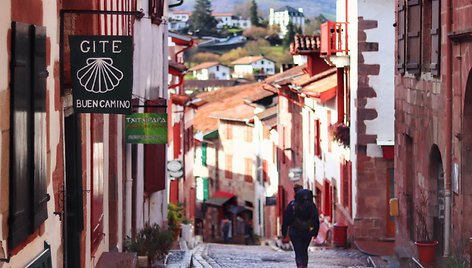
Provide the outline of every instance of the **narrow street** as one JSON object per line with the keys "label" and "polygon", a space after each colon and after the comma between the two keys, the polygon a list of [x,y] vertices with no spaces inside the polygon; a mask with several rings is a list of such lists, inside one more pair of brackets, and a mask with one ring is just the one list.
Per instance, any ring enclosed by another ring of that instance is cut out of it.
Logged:
{"label": "narrow street", "polygon": [[[270,246],[254,246],[236,245],[214,244],[202,244],[195,252],[193,262],[193,267],[229,267],[233,268],[240,267],[253,267],[282,268],[295,267],[294,255],[294,251],[286,251]],[[318,247],[310,247],[309,252],[309,263],[308,267],[326,268],[349,267],[368,267],[366,255],[354,249],[342,249]]]}

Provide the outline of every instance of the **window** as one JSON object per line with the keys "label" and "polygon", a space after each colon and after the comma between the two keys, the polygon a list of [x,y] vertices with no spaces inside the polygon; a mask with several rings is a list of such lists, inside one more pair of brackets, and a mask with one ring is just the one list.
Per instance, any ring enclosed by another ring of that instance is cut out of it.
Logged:
{"label": "window", "polygon": [[12,58],[11,71],[11,134],[10,161],[9,216],[9,237],[8,244],[9,248],[14,248],[24,241],[31,234],[47,219],[47,202],[49,198],[47,191],[46,152],[46,79],[48,75],[46,68],[46,28],[44,27],[12,22],[12,35],[11,54]]}
{"label": "window", "polygon": [[231,139],[233,138],[232,127],[232,126],[227,120],[226,125],[226,135],[227,139]]}
{"label": "window", "polygon": [[427,0],[423,1],[417,0],[400,0],[398,5],[397,14],[397,69],[401,75],[407,72],[412,74],[419,75],[420,71],[429,72],[435,76],[439,75],[440,53],[440,0]]}
{"label": "window", "polygon": [[244,181],[249,182],[253,182],[253,173],[252,175],[253,167],[253,163],[251,158],[246,158],[245,161],[245,170]]}
{"label": "window", "polygon": [[219,71],[220,68],[219,67],[221,66],[217,65],[216,67],[216,71]]}
{"label": "window", "polygon": [[232,171],[232,155],[226,155],[225,158],[225,175],[226,179],[232,179],[233,172]]}

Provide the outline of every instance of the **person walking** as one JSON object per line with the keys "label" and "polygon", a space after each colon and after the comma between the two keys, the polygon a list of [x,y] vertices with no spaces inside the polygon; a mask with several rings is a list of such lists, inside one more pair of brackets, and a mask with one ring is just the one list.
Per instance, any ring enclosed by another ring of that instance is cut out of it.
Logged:
{"label": "person walking", "polygon": [[231,222],[226,216],[222,221],[221,227],[223,235],[224,243],[229,243],[230,237]]}
{"label": "person walking", "polygon": [[308,248],[312,238],[317,236],[319,229],[319,216],[317,208],[313,201],[313,194],[311,190],[305,189],[297,189],[295,195],[295,199],[290,202],[285,209],[283,217],[282,232],[283,238],[282,242],[287,243],[291,240],[295,253],[295,259],[297,268],[306,268],[308,264]]}
{"label": "person walking", "polygon": [[248,245],[252,245],[255,243],[253,235],[253,231],[252,220],[248,219],[247,219],[244,224],[244,232],[245,244]]}

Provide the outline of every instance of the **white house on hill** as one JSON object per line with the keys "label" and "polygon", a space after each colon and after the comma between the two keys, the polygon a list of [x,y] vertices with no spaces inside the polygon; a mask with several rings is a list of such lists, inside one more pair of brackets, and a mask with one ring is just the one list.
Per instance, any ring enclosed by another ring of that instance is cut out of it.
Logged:
{"label": "white house on hill", "polygon": [[230,63],[234,66],[233,78],[242,78],[248,75],[271,75],[275,74],[275,65],[274,61],[268,59],[262,56],[246,56]]}
{"label": "white house on hill", "polygon": [[232,13],[213,13],[212,15],[215,17],[218,22],[217,27],[218,29],[222,29],[224,26],[233,27],[238,27],[244,29],[251,27],[251,23],[249,19],[246,19],[240,16],[237,16]]}
{"label": "white house on hill", "polygon": [[212,79],[221,80],[226,80],[230,79],[230,68],[217,62],[204,62],[190,69],[193,73],[193,75],[196,79],[201,80],[208,80]]}
{"label": "white house on hill", "polygon": [[289,6],[285,6],[275,10],[272,8],[270,8],[269,17],[269,25],[271,26],[275,25],[279,25],[280,29],[279,37],[283,38],[286,35],[288,31],[287,27],[290,21],[296,27],[300,27],[304,32],[305,16],[304,18],[303,8],[298,8],[298,10]]}

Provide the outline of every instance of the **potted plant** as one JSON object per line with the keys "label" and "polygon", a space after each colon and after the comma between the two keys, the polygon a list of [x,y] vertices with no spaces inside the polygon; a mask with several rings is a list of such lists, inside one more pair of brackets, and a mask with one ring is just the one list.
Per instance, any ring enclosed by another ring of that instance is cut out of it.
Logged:
{"label": "potted plant", "polygon": [[429,199],[424,189],[420,189],[419,194],[415,208],[416,208],[416,214],[417,218],[416,225],[416,239],[415,244],[417,247],[419,261],[422,263],[429,263],[434,261],[435,256],[436,252],[436,248],[439,241],[431,239],[428,227],[428,219]]}
{"label": "potted plant", "polygon": [[181,228],[181,224],[184,217],[183,213],[184,209],[182,204],[180,203],[176,204],[172,203],[168,203],[168,212],[167,217],[169,229],[173,231],[174,233],[174,240],[178,240],[177,239],[180,233]]}
{"label": "potted plant", "polygon": [[170,230],[162,230],[158,224],[151,225],[147,224],[141,229],[140,229],[136,235],[135,239],[128,239],[125,243],[125,247],[126,251],[132,252],[136,252],[138,256],[139,267],[156,267],[159,261],[164,265],[164,260],[170,249],[173,241],[173,234]]}
{"label": "potted plant", "polygon": [[350,131],[349,126],[343,123],[336,123],[331,125],[330,124],[329,131],[330,133],[333,139],[333,140],[337,142],[347,148],[350,144]]}

